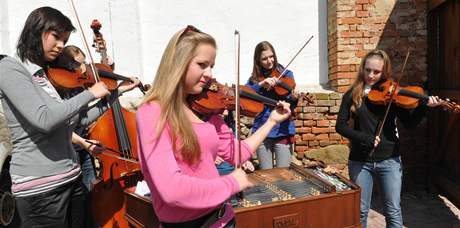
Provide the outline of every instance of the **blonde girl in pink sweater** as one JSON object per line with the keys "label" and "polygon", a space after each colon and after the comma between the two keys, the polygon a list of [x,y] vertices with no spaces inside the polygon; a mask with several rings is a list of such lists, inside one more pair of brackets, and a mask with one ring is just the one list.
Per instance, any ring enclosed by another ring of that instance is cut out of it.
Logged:
{"label": "blonde girl in pink sweater", "polygon": [[[242,190],[252,186],[244,171],[237,169],[228,175],[219,176],[214,163],[216,155],[235,165],[235,140],[232,132],[219,115],[213,115],[202,120],[190,107],[186,100],[188,95],[200,93],[208,80],[212,78],[211,71],[215,63],[216,51],[216,42],[211,36],[198,30],[191,25],[173,35],[164,52],[154,81],[137,112],[139,151],[142,171],[145,179],[151,191],[151,197],[154,209],[163,227],[233,227],[234,223],[232,207],[223,203],[232,195]],[[273,127],[290,116],[289,104],[280,101],[280,107],[272,112],[268,121],[255,133],[241,143],[242,153],[241,162],[248,160]]]}

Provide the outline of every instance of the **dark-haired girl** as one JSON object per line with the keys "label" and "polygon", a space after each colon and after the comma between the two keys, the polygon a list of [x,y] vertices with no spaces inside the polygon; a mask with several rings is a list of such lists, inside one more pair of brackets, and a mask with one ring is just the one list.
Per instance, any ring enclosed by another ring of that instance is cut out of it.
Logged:
{"label": "dark-haired girl", "polygon": [[103,82],[97,83],[87,90],[68,100],[62,100],[48,79],[47,72],[48,66],[61,52],[71,33],[74,29],[69,19],[59,11],[50,7],[41,7],[31,12],[26,21],[17,45],[17,59],[8,57],[0,62],[0,80],[1,100],[11,135],[13,147],[10,171],[12,182],[12,192],[15,198],[20,223],[19,227],[83,227],[84,216],[80,166],[71,142],[73,127],[76,122],[84,122],[88,119],[78,119],[78,113],[85,110],[90,101],[110,94]]}

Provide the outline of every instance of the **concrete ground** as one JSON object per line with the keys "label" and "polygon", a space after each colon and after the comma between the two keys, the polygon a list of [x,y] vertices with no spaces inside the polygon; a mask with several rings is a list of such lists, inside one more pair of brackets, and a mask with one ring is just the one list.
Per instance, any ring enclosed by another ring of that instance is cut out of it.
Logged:
{"label": "concrete ground", "polygon": [[[416,192],[407,192],[402,194],[402,201],[401,203],[402,207],[404,227],[415,228],[460,228],[460,210],[451,203],[448,199],[443,196],[422,191]],[[385,220],[378,195],[372,199],[372,209],[369,214],[368,223],[368,228],[380,228],[385,227]]]}

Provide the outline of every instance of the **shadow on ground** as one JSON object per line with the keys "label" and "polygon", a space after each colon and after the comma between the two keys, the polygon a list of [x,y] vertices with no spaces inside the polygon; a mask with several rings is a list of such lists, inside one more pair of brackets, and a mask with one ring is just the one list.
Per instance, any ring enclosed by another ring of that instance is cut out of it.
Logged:
{"label": "shadow on ground", "polygon": [[[460,210],[444,197],[440,195],[421,190],[417,191],[407,192],[402,193],[401,203],[403,214],[404,227],[417,228],[427,228],[431,227],[438,228],[460,228]],[[380,197],[378,193],[373,194],[371,209],[373,210],[369,215],[368,227],[370,228],[385,227],[385,221]]]}

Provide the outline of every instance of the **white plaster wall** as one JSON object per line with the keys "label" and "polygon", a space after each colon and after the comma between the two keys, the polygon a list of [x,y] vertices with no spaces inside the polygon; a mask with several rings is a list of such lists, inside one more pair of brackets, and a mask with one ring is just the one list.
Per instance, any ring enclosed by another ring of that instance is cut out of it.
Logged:
{"label": "white plaster wall", "polygon": [[[108,52],[116,62],[116,72],[128,76],[133,75],[138,76],[145,83],[151,83],[167,42],[175,32],[191,24],[215,37],[218,43],[218,52],[214,74],[218,81],[232,83],[235,75],[235,53],[234,30],[239,30],[241,37],[241,83],[245,82],[249,76],[252,68],[252,58],[255,45],[262,40],[267,40],[275,46],[280,63],[285,65],[306,41],[309,36],[314,35],[313,39],[294,61],[289,68],[294,72],[298,85],[302,88],[327,83],[327,4],[325,0],[272,0],[268,1],[258,0],[167,0],[162,1],[134,0],[74,0],[85,33],[91,44],[92,32],[89,26],[92,20],[96,18],[102,23],[102,32],[107,42]],[[0,0],[0,52],[11,55],[14,51],[18,37],[27,16],[34,9],[41,6],[51,6],[60,10],[76,24],[68,2],[64,0]],[[74,33],[68,43],[83,47],[79,33]],[[95,58],[100,59],[96,53],[92,53]],[[140,94],[132,93],[132,97]]]}

